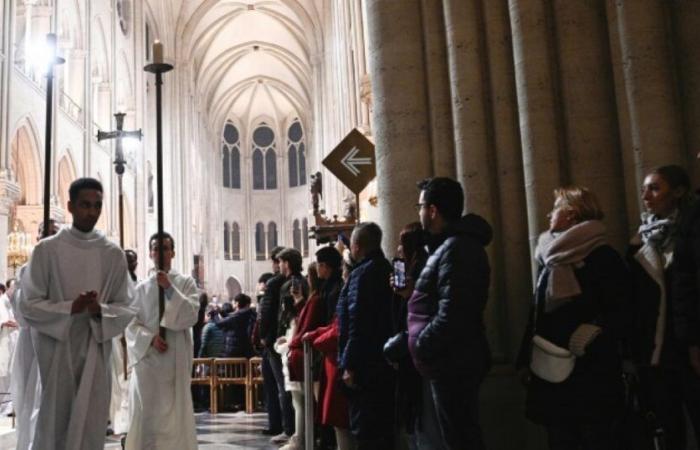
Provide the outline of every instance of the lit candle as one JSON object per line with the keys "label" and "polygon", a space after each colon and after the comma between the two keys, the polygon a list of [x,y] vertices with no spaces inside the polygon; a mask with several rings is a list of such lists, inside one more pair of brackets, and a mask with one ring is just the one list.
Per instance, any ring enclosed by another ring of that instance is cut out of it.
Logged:
{"label": "lit candle", "polygon": [[161,64],[164,62],[163,57],[163,45],[159,40],[155,40],[152,47],[153,59],[153,63],[156,64]]}

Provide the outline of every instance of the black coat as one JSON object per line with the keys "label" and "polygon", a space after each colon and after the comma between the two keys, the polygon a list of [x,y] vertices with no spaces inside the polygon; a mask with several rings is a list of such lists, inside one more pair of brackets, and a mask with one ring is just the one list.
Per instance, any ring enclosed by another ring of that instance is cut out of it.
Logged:
{"label": "black coat", "polygon": [[265,345],[268,349],[272,349],[275,342],[278,336],[278,318],[280,307],[280,291],[285,279],[284,275],[278,273],[267,281],[264,294],[259,303],[259,333],[260,339],[265,341]]}
{"label": "black coat", "polygon": [[670,280],[672,287],[672,314],[674,325],[675,337],[686,346],[700,346],[700,201],[695,201],[683,218],[680,223],[674,251],[674,263],[675,269]]}
{"label": "black coat", "polygon": [[431,254],[416,283],[413,295],[408,305],[409,344],[416,367],[423,376],[433,379],[442,378],[462,378],[465,374],[483,376],[490,366],[490,352],[485,333],[483,315],[488,296],[490,277],[489,261],[484,247],[490,243],[492,236],[491,226],[480,216],[470,214],[449,225],[443,234],[433,237],[429,245]]}
{"label": "black coat", "polygon": [[527,327],[519,359],[519,366],[529,365],[532,336],[537,334],[562,348],[568,348],[570,337],[579,326],[586,323],[598,325],[603,330],[588,347],[583,357],[578,357],[572,374],[562,383],[550,383],[539,378],[533,374],[527,390],[526,415],[535,422],[545,425],[580,423],[593,423],[612,420],[618,415],[622,404],[622,389],[620,344],[627,332],[625,313],[629,312],[628,307],[630,288],[629,273],[623,260],[611,246],[603,245],[592,251],[575,271],[582,293],[548,314],[544,309],[546,289],[549,269],[541,269],[535,296],[537,312],[536,324],[534,310]]}
{"label": "black coat", "polygon": [[391,265],[380,250],[369,255],[354,267],[339,297],[337,308],[339,335],[339,368],[353,370],[363,380],[357,380],[359,384],[371,381],[370,377],[364,380],[364,375],[371,377],[377,372],[391,373],[392,370],[385,360],[382,347],[392,334],[392,304],[393,294],[389,282],[389,277],[392,270]]}
{"label": "black coat", "polygon": [[324,326],[331,323],[336,313],[338,299],[343,286],[343,281],[341,276],[335,269],[331,277],[323,282],[320,288],[320,302],[323,313]]}
{"label": "black coat", "polygon": [[249,358],[253,356],[254,352],[251,337],[252,331],[257,315],[255,311],[249,307],[247,307],[236,311],[225,318],[221,319],[217,318],[215,320],[218,327],[224,331],[225,340],[224,343],[224,357],[244,357]]}

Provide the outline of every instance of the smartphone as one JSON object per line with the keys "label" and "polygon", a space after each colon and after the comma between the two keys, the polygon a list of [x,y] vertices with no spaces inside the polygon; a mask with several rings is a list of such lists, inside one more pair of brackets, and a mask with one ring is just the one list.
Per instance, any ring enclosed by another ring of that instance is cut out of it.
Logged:
{"label": "smartphone", "polygon": [[392,263],[393,265],[393,275],[394,287],[397,289],[402,289],[406,288],[406,276],[405,263],[402,259],[398,258],[394,258]]}
{"label": "smartphone", "polygon": [[293,277],[292,279],[291,288],[291,292],[294,293],[301,293],[301,280],[297,277]]}

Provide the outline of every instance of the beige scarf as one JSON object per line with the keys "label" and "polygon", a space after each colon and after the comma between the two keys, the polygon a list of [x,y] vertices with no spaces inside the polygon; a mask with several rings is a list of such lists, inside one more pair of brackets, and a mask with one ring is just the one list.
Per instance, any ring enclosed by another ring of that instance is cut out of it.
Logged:
{"label": "beige scarf", "polygon": [[602,222],[595,220],[590,220],[575,225],[563,232],[559,233],[545,232],[539,238],[535,253],[536,260],[548,269],[549,274],[547,282],[545,301],[545,312],[551,312],[568,302],[574,297],[581,294],[581,289],[575,275],[574,270],[582,265],[584,259],[595,249],[607,243],[605,235],[606,229]]}

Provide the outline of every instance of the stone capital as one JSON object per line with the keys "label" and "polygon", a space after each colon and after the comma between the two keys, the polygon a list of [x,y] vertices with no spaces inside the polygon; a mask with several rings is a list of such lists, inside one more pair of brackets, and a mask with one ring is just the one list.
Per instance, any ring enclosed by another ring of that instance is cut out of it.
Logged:
{"label": "stone capital", "polygon": [[0,215],[8,215],[10,208],[20,199],[21,190],[19,185],[13,178],[9,169],[5,169],[0,172]]}

